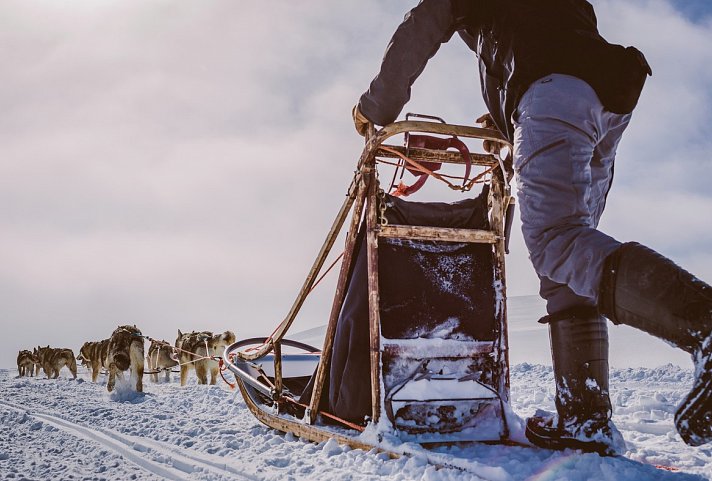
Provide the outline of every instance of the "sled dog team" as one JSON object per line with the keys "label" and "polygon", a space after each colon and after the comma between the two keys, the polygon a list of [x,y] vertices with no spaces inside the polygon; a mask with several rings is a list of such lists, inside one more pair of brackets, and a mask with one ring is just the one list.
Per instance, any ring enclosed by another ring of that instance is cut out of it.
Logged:
{"label": "sled dog team", "polygon": [[181,386],[185,385],[190,369],[195,369],[199,384],[207,384],[210,372],[210,384],[216,384],[219,366],[211,357],[220,355],[225,347],[235,342],[235,334],[230,331],[215,334],[209,331],[195,331],[183,334],[179,329],[175,344],[152,340],[147,353],[144,357],[144,337],[139,329],[134,325],[118,326],[108,339],[97,341],[88,341],[83,344],[76,359],[72,350],[67,348],[37,347],[32,351],[22,350],[18,353],[17,362],[19,376],[37,376],[41,367],[48,378],[57,378],[62,367],[67,367],[75,380],[77,376],[77,361],[91,370],[93,383],[97,381],[98,376],[102,369],[108,371],[107,389],[110,393],[114,389],[117,376],[122,377],[124,372],[129,371],[132,384],[137,392],[142,392],[143,386],[144,363],[148,365],[148,369],[154,382],[158,382],[158,373],[165,372],[165,381],[169,380],[171,371],[175,366],[180,368]]}

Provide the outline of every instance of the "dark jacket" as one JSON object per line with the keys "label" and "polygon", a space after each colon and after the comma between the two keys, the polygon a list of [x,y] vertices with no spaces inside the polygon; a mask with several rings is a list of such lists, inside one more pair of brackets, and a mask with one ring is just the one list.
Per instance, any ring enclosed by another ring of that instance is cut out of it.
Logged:
{"label": "dark jacket", "polygon": [[651,71],[642,53],[632,47],[609,44],[598,34],[596,17],[592,6],[585,0],[422,0],[420,4],[409,12],[394,34],[384,56],[380,72],[371,83],[368,91],[362,95],[359,104],[361,112],[375,124],[384,125],[395,121],[410,97],[411,86],[441,45],[449,40],[456,31],[478,57],[483,98],[499,130],[511,141],[513,137],[512,115],[520,98],[533,81],[551,73],[560,73],[576,76],[590,84],[607,110],[616,113],[630,113],[636,105],[646,77]]}

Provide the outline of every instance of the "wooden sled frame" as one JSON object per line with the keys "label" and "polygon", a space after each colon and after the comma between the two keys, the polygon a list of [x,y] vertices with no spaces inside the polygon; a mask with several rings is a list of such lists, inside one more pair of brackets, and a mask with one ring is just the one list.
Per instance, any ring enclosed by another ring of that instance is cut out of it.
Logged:
{"label": "wooden sled frame", "polygon": [[[375,447],[355,440],[353,435],[315,426],[319,411],[339,315],[345,298],[349,272],[352,265],[359,224],[365,214],[368,273],[372,422],[378,423],[384,403],[381,374],[381,345],[378,276],[378,237],[419,240],[486,243],[493,245],[495,282],[501,295],[497,299],[496,311],[500,322],[497,343],[506,371],[502,377],[502,387],[508,394],[509,384],[506,309],[505,252],[505,218],[508,206],[513,202],[509,186],[509,174],[502,159],[492,154],[470,154],[472,165],[491,169],[488,201],[490,230],[463,229],[389,225],[382,223],[377,205],[379,190],[376,166],[379,158],[394,157],[394,151],[405,153],[406,148],[383,144],[394,135],[414,133],[438,134],[494,141],[511,150],[511,146],[496,130],[426,121],[406,121],[394,122],[377,131],[370,131],[345,200],[339,211],[295,301],[286,317],[270,337],[246,350],[238,350],[246,344],[238,342],[226,348],[223,361],[236,376],[237,383],[248,407],[259,420],[270,427],[318,442],[332,438],[356,448],[369,449]],[[314,285],[335,242],[351,211],[343,257],[309,406],[303,406],[303,418],[281,415],[286,404],[283,371],[282,346],[290,343],[285,336]],[[409,158],[418,162],[463,163],[461,155],[451,151],[411,148],[406,152]],[[274,372],[268,378],[257,361],[273,354]],[[258,405],[252,397],[257,391],[263,399],[271,399],[272,412]]]}

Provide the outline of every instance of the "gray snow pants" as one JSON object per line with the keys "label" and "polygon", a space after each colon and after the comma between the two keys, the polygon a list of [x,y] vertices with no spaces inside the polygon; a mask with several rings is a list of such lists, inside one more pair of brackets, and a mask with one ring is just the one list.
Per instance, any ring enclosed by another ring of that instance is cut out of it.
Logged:
{"label": "gray snow pants", "polygon": [[598,292],[604,259],[621,243],[596,229],[612,182],[616,149],[631,115],[614,114],[605,110],[594,90],[584,81],[568,75],[552,74],[535,81],[522,97],[512,119],[514,127],[514,159],[523,236],[534,268],[540,280],[540,294],[547,302],[547,312],[553,313],[576,306],[596,306],[598,299]]}

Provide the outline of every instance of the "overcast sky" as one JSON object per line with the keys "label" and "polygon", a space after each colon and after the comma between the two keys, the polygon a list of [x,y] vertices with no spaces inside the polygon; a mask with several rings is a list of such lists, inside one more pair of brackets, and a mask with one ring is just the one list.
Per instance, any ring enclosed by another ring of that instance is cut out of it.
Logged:
{"label": "overcast sky", "polygon": [[[17,350],[43,344],[78,349],[84,341],[106,338],[118,324],[135,323],[148,335],[173,341],[177,330],[234,330],[239,338],[269,334],[288,311],[344,197],[363,143],[353,130],[349,111],[376,72],[387,41],[413,1],[284,1],[266,2],[146,0],[0,0],[0,324],[0,366],[13,366]],[[712,9],[708,0],[594,0],[601,32],[612,42],[640,47],[654,69],[619,151],[614,185],[601,228],[623,241],[637,240],[665,253],[705,280],[712,281],[712,197],[709,186],[712,169]],[[484,111],[474,58],[457,37],[439,51],[415,86],[407,110],[442,116],[452,123],[470,123]],[[516,224],[507,268],[510,295],[537,294],[537,284]],[[299,321],[304,328],[324,323],[331,293],[328,284],[314,295]],[[444,192],[431,184],[430,196]]]}

